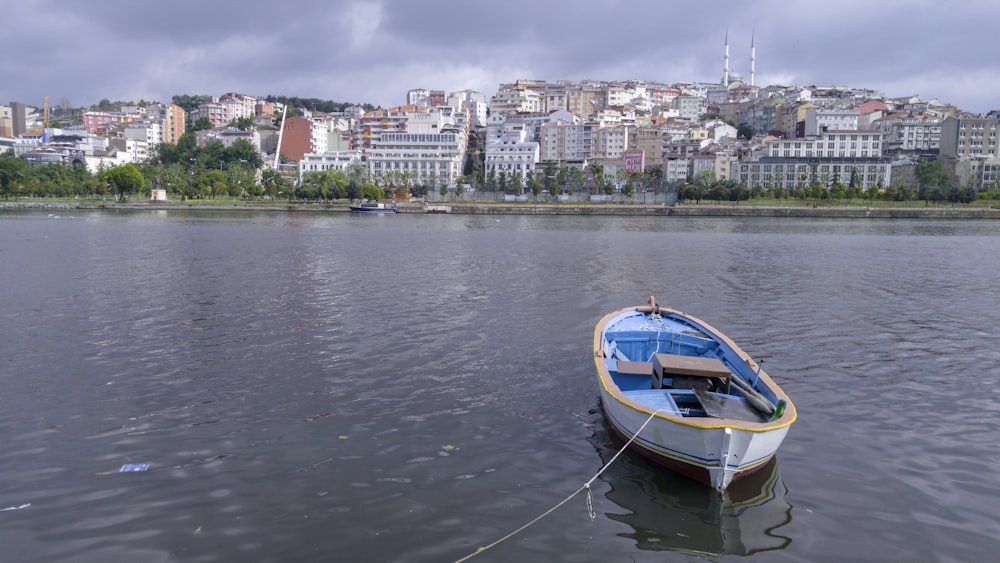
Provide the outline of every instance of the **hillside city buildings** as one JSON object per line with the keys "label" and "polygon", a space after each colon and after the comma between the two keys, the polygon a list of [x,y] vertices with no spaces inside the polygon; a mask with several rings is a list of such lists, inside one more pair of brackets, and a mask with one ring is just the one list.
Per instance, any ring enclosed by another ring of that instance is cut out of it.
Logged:
{"label": "hillside city buildings", "polygon": [[[956,184],[981,189],[996,187],[1000,177],[999,111],[976,116],[944,103],[912,97],[892,98],[871,89],[835,86],[756,85],[756,51],[751,40],[747,79],[732,69],[727,37],[724,47],[723,72],[718,83],[523,79],[499,85],[492,97],[472,90],[449,92],[417,88],[401,94],[399,106],[364,111],[360,106],[328,114],[296,108],[299,115],[282,120],[282,105],[238,92],[210,98],[188,114],[175,104],[157,103],[84,113],[80,122],[49,128],[40,109],[16,101],[0,108],[0,151],[9,149],[32,165],[53,162],[84,164],[92,170],[146,159],[159,143],[178,143],[187,125],[204,118],[212,128],[197,132],[197,143],[249,141],[270,166],[277,151],[297,169],[299,180],[312,171],[362,169],[372,182],[451,187],[501,175],[525,189],[549,171],[563,168],[625,170],[631,174],[654,168],[661,170],[664,185],[676,187],[708,171],[716,180],[734,179],[747,187],[794,189],[809,178],[826,184],[860,182],[862,189],[882,188],[912,176],[912,168],[922,159],[940,159]],[[481,165],[469,167],[470,150],[481,156]],[[232,127],[234,120],[251,121],[249,130]]]}

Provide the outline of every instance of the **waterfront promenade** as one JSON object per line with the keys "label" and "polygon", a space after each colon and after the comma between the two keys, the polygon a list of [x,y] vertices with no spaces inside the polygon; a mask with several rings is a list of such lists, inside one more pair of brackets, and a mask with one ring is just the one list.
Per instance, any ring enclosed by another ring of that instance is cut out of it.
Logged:
{"label": "waterfront promenade", "polygon": [[[574,204],[518,203],[456,203],[436,202],[432,207],[439,213],[461,214],[512,215],[564,215],[710,217],[791,217],[901,219],[1000,219],[1000,208],[977,206],[903,206],[899,207],[863,206],[783,206],[696,204],[631,204],[578,203]],[[52,203],[30,201],[26,202],[0,202],[0,210],[19,209],[72,209],[105,211],[126,210],[195,210],[234,211],[351,212],[347,204],[275,203],[238,202],[231,204],[220,203],[162,202],[141,202],[120,204],[104,203]],[[401,203],[398,207],[400,213],[427,213],[429,208],[420,203]]]}

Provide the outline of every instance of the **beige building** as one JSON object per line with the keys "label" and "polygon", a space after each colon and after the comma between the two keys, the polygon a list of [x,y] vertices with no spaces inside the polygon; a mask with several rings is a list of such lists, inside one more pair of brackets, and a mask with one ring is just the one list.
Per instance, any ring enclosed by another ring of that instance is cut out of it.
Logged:
{"label": "beige building", "polygon": [[663,150],[667,137],[665,131],[659,127],[639,127],[634,131],[634,135],[630,139],[632,149],[643,151],[647,169],[661,166],[663,162]]}

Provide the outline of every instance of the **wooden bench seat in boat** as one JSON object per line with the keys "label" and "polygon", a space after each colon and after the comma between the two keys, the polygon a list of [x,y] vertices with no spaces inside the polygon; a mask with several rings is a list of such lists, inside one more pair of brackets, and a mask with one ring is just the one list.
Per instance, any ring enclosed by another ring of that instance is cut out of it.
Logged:
{"label": "wooden bench seat in boat", "polygon": [[717,389],[729,393],[732,373],[719,359],[710,357],[685,356],[673,354],[655,353],[653,359],[652,388],[658,389],[663,387],[664,379],[674,379],[674,386],[677,386],[676,376],[681,376],[687,378],[706,378],[718,380]]}

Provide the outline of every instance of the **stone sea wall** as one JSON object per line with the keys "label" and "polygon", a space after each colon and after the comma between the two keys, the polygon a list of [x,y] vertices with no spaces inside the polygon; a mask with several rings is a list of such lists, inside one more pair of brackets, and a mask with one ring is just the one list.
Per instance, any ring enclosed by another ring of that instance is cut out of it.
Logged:
{"label": "stone sea wall", "polygon": [[[398,206],[400,213],[429,213],[500,215],[569,215],[711,217],[788,217],[904,219],[1000,219],[1000,208],[982,207],[930,207],[924,206],[902,207],[807,207],[713,205],[709,204],[691,205],[584,204],[482,203],[456,203],[428,206],[416,203],[407,203]],[[0,209],[70,209],[93,210],[127,210],[131,209],[239,211],[350,212],[348,205],[297,204],[271,204],[241,203],[233,205],[203,205],[188,203],[137,203],[119,204],[16,202],[0,202]]]}
{"label": "stone sea wall", "polygon": [[520,204],[452,204],[449,212],[455,214],[508,214],[650,216],[695,217],[800,217],[844,218],[917,218],[954,219],[1000,219],[1000,209],[977,207],[904,207],[894,208],[872,207],[811,207],[687,205],[664,206],[616,205],[554,205]]}

